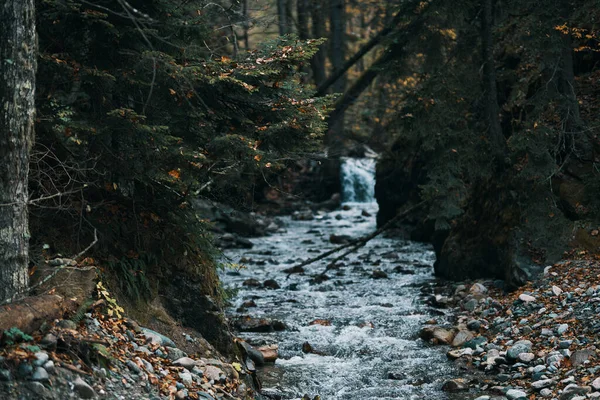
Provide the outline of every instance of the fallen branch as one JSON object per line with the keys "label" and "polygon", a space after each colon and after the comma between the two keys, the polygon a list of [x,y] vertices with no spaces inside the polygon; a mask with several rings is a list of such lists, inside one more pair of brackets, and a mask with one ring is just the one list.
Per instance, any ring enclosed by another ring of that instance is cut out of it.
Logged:
{"label": "fallen branch", "polygon": [[398,222],[408,216],[409,214],[418,209],[429,201],[424,200],[414,206],[397,215],[375,231],[368,235],[350,242],[321,254],[320,255],[302,262],[291,268],[300,268],[326,258],[331,255],[339,252],[345,249],[352,248],[341,256],[336,258],[333,262],[338,261],[342,258],[355,251],[380,234],[394,226]]}

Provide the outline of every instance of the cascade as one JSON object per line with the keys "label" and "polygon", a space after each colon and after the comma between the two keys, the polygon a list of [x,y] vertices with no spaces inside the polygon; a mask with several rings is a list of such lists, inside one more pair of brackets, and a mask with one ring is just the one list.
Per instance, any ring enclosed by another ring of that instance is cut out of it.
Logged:
{"label": "cascade", "polygon": [[348,203],[371,203],[375,202],[374,196],[375,178],[375,172],[376,160],[373,158],[341,158],[342,201]]}

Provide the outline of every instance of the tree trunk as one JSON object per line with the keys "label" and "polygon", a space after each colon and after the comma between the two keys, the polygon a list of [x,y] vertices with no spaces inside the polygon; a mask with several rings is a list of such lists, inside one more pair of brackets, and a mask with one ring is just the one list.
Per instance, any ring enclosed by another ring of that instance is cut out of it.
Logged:
{"label": "tree trunk", "polygon": [[287,4],[289,0],[277,0],[278,25],[279,27],[279,35],[282,36],[288,33],[287,9]]}
{"label": "tree trunk", "polygon": [[[313,38],[322,38],[326,37],[325,20],[323,16],[324,9],[323,2],[326,0],[311,0],[312,24]],[[313,57],[311,61],[311,65],[313,73],[313,78],[316,85],[318,86],[322,84],[326,77],[325,70],[325,60],[326,54],[322,45],[321,48]]]}
{"label": "tree trunk", "polygon": [[502,132],[499,116],[500,111],[497,100],[496,76],[493,49],[492,24],[493,26],[492,0],[482,0],[482,20],[481,24],[482,46],[483,72],[484,107],[485,111],[484,118],[487,125],[487,136],[491,145],[493,154],[497,161],[501,161],[504,157],[506,153],[506,142]]}
{"label": "tree trunk", "polygon": [[[331,34],[330,57],[332,68],[332,74],[336,74],[343,69],[345,56],[345,14],[344,10],[345,6],[345,0],[331,0],[330,7],[330,20]],[[326,136],[326,142],[329,148],[329,154],[335,156],[342,148],[344,125],[344,116],[345,110],[341,110],[337,113],[336,118],[330,118],[328,132]],[[347,80],[346,76],[342,73],[332,86],[334,93],[343,93],[346,87]]]}
{"label": "tree trunk", "polygon": [[243,23],[243,39],[245,50],[249,50],[250,49],[249,44],[249,21],[248,4],[248,0],[243,0],[242,5],[242,11],[244,20]]}
{"label": "tree trunk", "polygon": [[29,238],[27,205],[28,199],[28,186],[29,155],[34,136],[34,117],[35,107],[34,98],[37,46],[36,42],[34,0],[7,0],[0,7],[0,154],[0,300],[4,301],[13,298],[28,286],[28,242]]}
{"label": "tree trunk", "polygon": [[297,0],[297,10],[298,32],[298,37],[303,40],[309,39],[309,35],[308,18],[309,14],[308,12],[309,4],[309,0]]}

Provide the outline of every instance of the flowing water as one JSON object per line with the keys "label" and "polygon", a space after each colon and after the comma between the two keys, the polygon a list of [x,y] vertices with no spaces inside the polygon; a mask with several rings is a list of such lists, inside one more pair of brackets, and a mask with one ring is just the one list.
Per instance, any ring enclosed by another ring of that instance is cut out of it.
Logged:
{"label": "flowing water", "polygon": [[[339,268],[326,271],[328,280],[318,284],[310,280],[327,269],[328,261],[322,261],[306,266],[304,274],[286,274],[283,270],[334,247],[330,242],[330,235],[347,235],[356,238],[376,230],[375,217],[377,206],[373,199],[373,160],[346,159],[343,166],[344,199],[350,199],[344,210],[318,214],[311,221],[295,221],[288,217],[284,218],[285,228],[272,236],[253,239],[254,248],[250,250],[228,250],[225,255],[234,262],[241,260],[248,268],[223,273],[222,280],[227,287],[239,289],[229,313],[231,317],[242,315],[280,320],[288,326],[284,331],[268,333],[238,333],[241,337],[254,344],[275,343],[279,344],[279,358],[275,364],[261,368],[258,373],[266,391],[279,393],[284,399],[298,399],[302,394],[319,395],[323,400],[336,399],[449,399],[440,389],[443,382],[457,374],[439,347],[430,347],[417,337],[423,322],[435,318],[441,322],[445,316],[425,304],[421,287],[435,284],[432,265],[435,257],[429,246],[400,240],[378,237],[340,263]],[[280,285],[280,289],[263,289],[241,285],[249,277],[262,281],[273,278]],[[234,311],[246,300],[254,300],[257,306],[241,312]],[[373,279],[373,270],[384,271],[389,278]],[[314,352],[305,354],[302,350],[305,343],[310,344]],[[325,320],[320,323],[310,323],[318,319]]]}

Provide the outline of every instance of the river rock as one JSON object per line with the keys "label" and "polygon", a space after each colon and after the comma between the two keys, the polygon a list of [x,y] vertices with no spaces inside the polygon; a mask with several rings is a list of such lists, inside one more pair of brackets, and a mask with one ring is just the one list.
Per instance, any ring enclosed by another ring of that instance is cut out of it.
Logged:
{"label": "river rock", "polygon": [[522,293],[524,294],[519,295],[519,300],[520,300],[526,303],[530,302],[534,302],[536,299],[536,298],[530,295],[526,294]]}
{"label": "river rock", "polygon": [[246,354],[256,365],[260,366],[264,365],[265,361],[265,358],[262,352],[256,349],[245,341],[240,341],[239,343],[242,348]]}
{"label": "river rock", "polygon": [[279,289],[281,288],[279,284],[273,279],[267,279],[269,280],[265,280],[263,284],[264,287],[270,289]]}
{"label": "river rock", "polygon": [[187,354],[178,348],[174,347],[167,346],[166,349],[168,352],[167,358],[171,361],[174,361],[182,358],[187,356]]}
{"label": "river rock", "polygon": [[596,378],[591,384],[592,388],[597,391],[600,391],[600,378]]}
{"label": "river rock", "polygon": [[37,367],[34,371],[32,376],[32,380],[42,382],[48,381],[49,380],[49,376],[47,371],[42,367]]}
{"label": "river rock", "polygon": [[234,324],[236,328],[240,331],[245,332],[266,332],[281,331],[287,329],[284,323],[280,321],[267,319],[263,318],[254,318],[247,316],[243,316],[234,320]]}
{"label": "river rock", "polygon": [[473,295],[482,295],[488,292],[487,288],[482,284],[480,283],[474,283],[469,290],[469,292]]}
{"label": "river rock", "polygon": [[214,366],[208,365],[204,371],[204,376],[205,376],[210,380],[215,380],[213,381],[218,382],[222,379],[220,378],[225,376],[224,372],[220,369]]}
{"label": "river rock", "polygon": [[511,389],[506,392],[506,397],[510,400],[525,400],[528,398],[527,397],[526,393],[520,390],[512,389]]}
{"label": "river rock", "polygon": [[176,347],[176,344],[169,338],[159,333],[154,331],[147,328],[141,328],[142,333],[146,339],[146,341],[153,344],[157,344],[161,346],[165,346]]}
{"label": "river rock", "polygon": [[508,359],[513,360],[517,360],[519,354],[523,353],[527,353],[531,351],[532,346],[532,342],[528,340],[521,340],[517,342],[514,345],[508,349],[507,354],[506,354]]}
{"label": "river rock", "polygon": [[454,337],[451,344],[454,347],[459,347],[463,346],[466,342],[470,340],[474,337],[472,333],[470,331],[466,330],[460,330]]}
{"label": "river rock", "polygon": [[557,286],[553,285],[551,290],[555,296],[561,296],[559,295],[563,293],[563,290]]}
{"label": "river rock", "polygon": [[425,327],[420,331],[420,336],[423,340],[430,341],[434,341],[441,344],[450,344],[454,338],[454,331],[439,327]]}
{"label": "river rock", "polygon": [[267,345],[259,347],[258,350],[263,356],[265,362],[274,362],[277,360],[278,356],[278,345],[276,344],[270,344],[272,345]]}
{"label": "river rock", "polygon": [[79,378],[78,376],[74,382],[74,388],[77,393],[81,398],[86,399],[90,399],[94,397],[96,395],[94,389],[88,384],[80,377]]}
{"label": "river rock", "polygon": [[586,361],[593,355],[596,353],[593,349],[584,349],[582,350],[578,350],[573,352],[570,357],[570,360],[573,366],[577,366],[582,364]]}
{"label": "river rock", "polygon": [[468,385],[464,379],[453,379],[448,381],[447,381],[443,384],[442,389],[443,391],[454,392],[460,391],[464,391],[468,389]]}
{"label": "river rock", "polygon": [[540,391],[540,390],[548,387],[554,384],[554,381],[551,379],[542,379],[544,380],[539,380],[532,383],[531,386],[534,390],[536,390]]}
{"label": "river rock", "polygon": [[176,366],[180,366],[186,368],[187,370],[191,370],[196,366],[196,362],[195,360],[188,357],[181,357],[174,361],[172,364]]}

